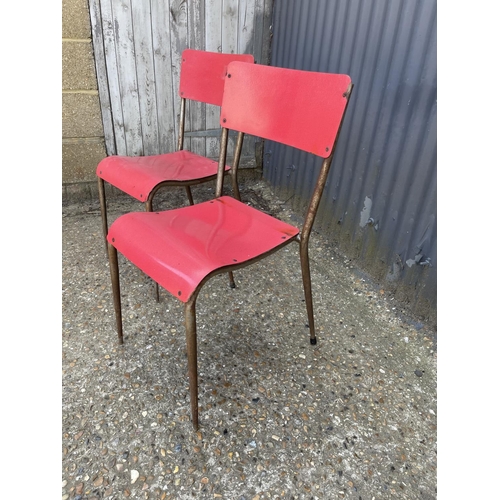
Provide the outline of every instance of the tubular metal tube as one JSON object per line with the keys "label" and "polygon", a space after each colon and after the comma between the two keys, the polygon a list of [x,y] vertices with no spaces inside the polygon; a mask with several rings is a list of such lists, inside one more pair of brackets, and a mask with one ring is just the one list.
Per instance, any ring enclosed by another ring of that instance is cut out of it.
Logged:
{"label": "tubular metal tube", "polygon": [[190,299],[185,305],[185,316],[186,338],[187,346],[188,368],[190,392],[192,423],[194,430],[198,430],[198,391],[197,358],[196,315],[195,307],[196,299],[196,293],[195,297]]}
{"label": "tubular metal tube", "polygon": [[310,270],[308,250],[307,242],[300,241],[300,257],[302,274],[304,290],[310,333],[311,344],[315,344],[316,342],[314,318],[313,309],[312,292]]}
{"label": "tubular metal tube", "polygon": [[222,196],[223,185],[224,179],[226,159],[228,138],[228,128],[222,128],[220,146],[220,151],[218,169],[216,185],[216,198]]}
{"label": "tubular metal tube", "polygon": [[191,190],[189,185],[186,185],[185,188],[186,192],[189,202],[190,205],[194,205],[194,201],[193,199]]}
{"label": "tubular metal tube", "polygon": [[180,119],[179,127],[178,148],[177,148],[179,151],[183,149],[184,139],[185,117],[185,104],[186,100],[185,98],[181,98]]}
{"label": "tubular metal tube", "polygon": [[123,344],[123,337],[122,318],[121,307],[120,286],[119,281],[118,258],[117,251],[114,246],[108,243],[108,254],[112,285],[114,307],[115,311],[117,331],[118,334],[119,344]]}
{"label": "tubular metal tube", "polygon": [[105,187],[104,182],[102,178],[98,177],[98,188],[100,204],[101,216],[102,226],[104,238],[105,248],[106,255],[108,252],[107,233],[108,233],[107,210],[105,191]]}
{"label": "tubular metal tube", "polygon": [[232,187],[234,196],[237,200],[241,201],[237,179],[238,169],[243,144],[244,134],[243,132],[239,132],[238,135],[234,154],[233,163],[232,167],[230,171],[232,182]]}

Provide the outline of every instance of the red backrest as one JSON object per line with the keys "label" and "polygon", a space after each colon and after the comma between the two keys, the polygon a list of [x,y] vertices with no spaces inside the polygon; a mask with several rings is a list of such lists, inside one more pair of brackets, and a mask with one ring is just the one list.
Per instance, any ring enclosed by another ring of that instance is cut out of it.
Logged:
{"label": "red backrest", "polygon": [[346,93],[352,81],[348,75],[302,71],[255,64],[251,65],[234,62],[228,66],[221,113],[221,126],[295,147],[325,158],[331,153],[347,103]]}
{"label": "red backrest", "polygon": [[225,77],[228,64],[233,61],[238,61],[248,63],[254,63],[254,56],[246,54],[242,55],[238,54],[225,54],[191,49],[187,49],[182,52],[182,57],[179,94],[184,98],[221,106]]}

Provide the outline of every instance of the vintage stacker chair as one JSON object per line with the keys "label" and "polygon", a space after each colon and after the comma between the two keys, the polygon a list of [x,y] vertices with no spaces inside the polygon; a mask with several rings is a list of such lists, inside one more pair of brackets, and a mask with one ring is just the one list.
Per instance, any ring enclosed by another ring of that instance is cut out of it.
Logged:
{"label": "vintage stacker chair", "polygon": [[[301,264],[311,344],[316,343],[308,252],[308,242],[319,203],[327,178],[339,132],[352,88],[350,77],[346,75],[310,72],[234,62],[229,64],[221,110],[221,123],[223,131],[216,186],[216,198],[199,204],[161,212],[135,212],[120,216],[110,227],[108,237],[109,259],[119,342],[123,343],[122,319],[117,251],[185,304],[185,320],[192,421],[194,428],[198,429],[198,390],[196,321],[195,306],[198,295],[204,284],[215,275],[245,267],[273,253],[294,241],[299,243]],[[242,141],[245,133],[298,148],[323,158],[322,164],[306,215],[302,231],[222,193],[225,158],[229,129],[238,131],[238,143]]]}
{"label": "vintage stacker chair", "polygon": [[[182,54],[179,92],[181,97],[180,120],[177,152],[146,156],[109,156],[100,162],[96,171],[98,183],[104,238],[106,239],[108,227],[104,181],[110,184],[141,202],[145,203],[147,212],[153,210],[153,198],[159,189],[165,186],[185,186],[189,202],[193,206],[193,200],[190,186],[214,180],[217,175],[218,162],[183,149],[185,129],[185,119],[186,99],[221,106],[224,83],[227,65],[232,61],[241,61],[254,64],[253,55],[225,54],[197,50],[185,49]],[[235,168],[225,166],[225,173],[231,174],[234,196],[239,200],[239,194]],[[241,148],[235,152],[235,161],[241,152]]]}

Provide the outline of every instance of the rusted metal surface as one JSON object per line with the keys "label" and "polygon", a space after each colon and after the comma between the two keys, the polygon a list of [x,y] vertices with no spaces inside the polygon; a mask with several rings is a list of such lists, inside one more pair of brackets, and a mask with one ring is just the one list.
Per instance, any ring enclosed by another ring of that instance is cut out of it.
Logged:
{"label": "rusted metal surface", "polygon": [[[435,323],[437,280],[437,151],[436,120],[437,110],[436,1],[404,2],[397,0],[366,2],[359,0],[320,0],[310,2],[275,0],[271,65],[304,70],[349,73],[356,87],[327,183],[315,226],[358,265],[425,319]],[[320,164],[300,151],[267,140],[264,153],[264,176],[282,199],[290,200],[297,211],[303,210],[311,194]]]}

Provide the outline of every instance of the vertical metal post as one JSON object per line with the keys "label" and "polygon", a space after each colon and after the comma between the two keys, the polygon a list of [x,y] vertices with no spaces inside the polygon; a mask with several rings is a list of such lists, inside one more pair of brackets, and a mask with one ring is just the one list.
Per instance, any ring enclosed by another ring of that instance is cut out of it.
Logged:
{"label": "vertical metal post", "polygon": [[194,205],[194,201],[193,199],[191,190],[189,185],[186,185],[185,188],[188,199],[190,205]]}
{"label": "vertical metal post", "polygon": [[196,294],[185,304],[185,316],[186,338],[187,346],[188,368],[190,392],[191,411],[192,419],[192,425],[196,431],[198,428],[198,391],[197,358],[197,347],[196,324],[196,314],[195,310]]}
{"label": "vertical metal post", "polygon": [[312,345],[316,344],[315,326],[313,310],[312,291],[309,260],[308,249],[308,244],[302,240],[299,241],[300,247],[300,256],[302,275],[305,299],[308,318],[308,322],[310,333],[310,341]]}
{"label": "vertical metal post", "polygon": [[178,147],[177,146],[178,151],[182,150],[183,149],[184,139],[185,117],[185,103],[186,99],[185,98],[181,98],[180,120],[179,126]]}
{"label": "vertical metal post", "polygon": [[[152,212],[153,210],[153,196],[156,192],[157,191],[153,191],[147,199],[145,204],[146,212]],[[159,287],[158,283],[155,282],[155,296],[156,302],[159,302]]]}
{"label": "vertical metal post", "polygon": [[243,132],[239,132],[238,135],[234,153],[233,164],[230,173],[232,181],[232,187],[234,196],[237,200],[241,201],[237,179],[238,169],[243,144],[244,134]]}
{"label": "vertical metal post", "polygon": [[220,144],[220,151],[218,169],[216,185],[216,198],[222,196],[224,178],[225,170],[226,159],[228,138],[228,128],[222,128]]}
{"label": "vertical metal post", "polygon": [[108,254],[112,285],[114,307],[115,311],[117,331],[118,334],[119,344],[123,344],[123,339],[122,318],[121,307],[120,286],[119,281],[118,258],[117,251],[113,245],[108,244]]}
{"label": "vertical metal post", "polygon": [[104,182],[102,178],[98,177],[98,188],[100,204],[101,215],[102,227],[104,238],[105,248],[105,252],[108,253],[107,232],[108,234],[107,210],[105,191],[105,187]]}

